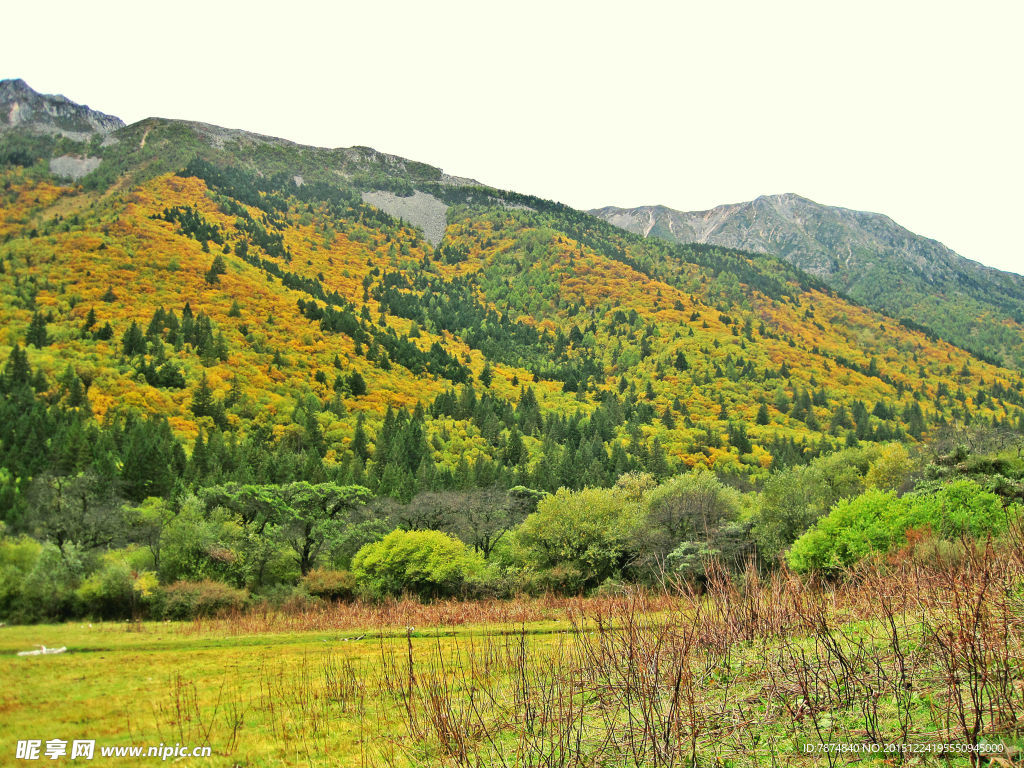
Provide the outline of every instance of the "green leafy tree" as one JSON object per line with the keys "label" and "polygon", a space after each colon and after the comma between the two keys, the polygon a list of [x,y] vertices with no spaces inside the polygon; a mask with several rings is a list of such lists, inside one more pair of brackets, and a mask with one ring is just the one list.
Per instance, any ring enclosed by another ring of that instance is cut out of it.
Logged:
{"label": "green leafy tree", "polygon": [[42,539],[52,541],[60,548],[71,542],[90,549],[107,546],[124,541],[124,525],[119,500],[94,473],[90,472],[69,476],[46,473],[34,478],[27,492],[28,510],[23,522],[26,528]]}
{"label": "green leafy tree", "polygon": [[515,533],[515,546],[524,564],[541,575],[544,584],[570,593],[597,586],[606,579],[620,576],[634,555],[638,533],[644,521],[642,505],[622,489],[587,489],[572,491],[564,488],[540,501],[536,512],[528,516]]}
{"label": "green leafy tree", "polygon": [[161,559],[166,531],[178,515],[171,503],[164,499],[156,497],[146,498],[139,506],[125,508],[125,520],[128,525],[133,540],[142,544],[149,550],[154,570],[159,574],[161,567]]}
{"label": "green leafy tree", "polygon": [[657,569],[666,557],[683,542],[710,541],[724,524],[738,519],[743,509],[742,496],[737,490],[724,486],[711,471],[699,471],[677,476],[650,491],[646,496],[647,516],[642,531],[644,558],[650,567]]}
{"label": "green leafy tree", "polygon": [[360,486],[342,486],[332,483],[313,484],[303,481],[282,486],[280,490],[283,503],[275,520],[281,540],[293,550],[297,558],[300,571],[303,577],[311,571],[321,555],[342,539],[346,527],[352,520],[352,513],[367,503],[374,496],[367,488]]}
{"label": "green leafy tree", "polygon": [[513,500],[508,493],[494,486],[453,493],[448,518],[447,528],[487,559],[498,544],[509,532],[525,518],[518,498]]}

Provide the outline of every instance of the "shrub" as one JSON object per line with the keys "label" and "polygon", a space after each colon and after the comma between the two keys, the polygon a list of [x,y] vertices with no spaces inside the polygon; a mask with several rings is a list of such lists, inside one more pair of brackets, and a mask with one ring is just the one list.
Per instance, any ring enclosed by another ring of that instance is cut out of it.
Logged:
{"label": "shrub", "polygon": [[[552,593],[571,595],[582,594],[587,586],[587,578],[578,568],[570,564],[559,564],[537,571],[528,568],[522,575],[521,589],[526,593],[534,596]],[[612,580],[609,576],[605,581]]]}
{"label": "shrub", "polygon": [[237,589],[216,581],[206,580],[197,582],[189,581],[179,581],[160,589],[155,597],[154,613],[160,617],[173,620],[186,620],[198,617],[211,617],[228,611],[242,609],[248,601],[248,594],[245,590]]}
{"label": "shrub", "polygon": [[28,574],[32,572],[42,549],[42,544],[26,536],[14,538],[4,537],[0,542],[0,616],[9,619],[13,619],[20,603],[21,591]]}
{"label": "shrub", "polygon": [[155,572],[148,570],[137,570],[132,567],[131,559],[135,552],[126,550],[105,553],[97,570],[85,579],[76,591],[76,595],[84,612],[96,617],[106,619],[136,617],[146,608],[158,583]]}
{"label": "shrub", "polygon": [[908,506],[905,519],[894,521],[895,525],[891,532],[895,540],[906,531],[913,528],[930,527],[939,536],[948,540],[956,539],[964,535],[980,538],[1005,532],[1009,518],[999,498],[971,480],[958,480],[932,493],[916,493],[908,496]]}
{"label": "shrub", "polygon": [[432,530],[413,531],[395,530],[377,542],[366,545],[357,552],[352,561],[352,571],[359,586],[373,596],[396,595],[411,591],[424,599],[457,594],[469,578],[483,572],[484,564],[482,558],[471,550],[461,541],[441,532]]}
{"label": "shrub", "polygon": [[1009,516],[997,497],[970,480],[960,480],[933,491],[916,493],[900,498],[893,492],[870,490],[853,499],[841,501],[824,517],[795,542],[788,556],[790,566],[799,571],[835,571],[849,566],[871,554],[886,551],[906,540],[906,532],[915,529],[929,529],[940,539],[955,540],[965,535],[976,538],[1000,534],[1006,530]]}
{"label": "shrub", "polygon": [[312,596],[327,600],[351,600],[355,595],[357,586],[355,576],[348,570],[337,570],[317,569],[312,571],[302,579],[302,583],[307,593]]}
{"label": "shrub", "polygon": [[853,499],[841,501],[794,543],[788,555],[788,562],[796,571],[835,571],[849,566],[871,553],[886,550],[891,543],[885,520],[901,516],[906,502],[900,499],[892,492],[884,492],[873,489]]}
{"label": "shrub", "polygon": [[870,465],[878,456],[880,449],[876,446],[847,449],[815,459],[809,466],[793,467],[774,473],[765,484],[761,499],[761,510],[754,529],[761,557],[772,562],[841,499],[852,498],[865,490],[864,476],[869,472]]}

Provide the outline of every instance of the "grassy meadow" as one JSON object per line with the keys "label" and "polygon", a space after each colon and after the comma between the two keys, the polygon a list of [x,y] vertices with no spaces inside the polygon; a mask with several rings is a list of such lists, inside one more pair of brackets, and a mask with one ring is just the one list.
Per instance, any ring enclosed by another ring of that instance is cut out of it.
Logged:
{"label": "grassy meadow", "polygon": [[[214,757],[192,763],[227,766],[424,766],[428,765],[583,766],[914,764],[1014,764],[1024,719],[1022,549],[964,544],[940,553],[912,551],[862,568],[840,583],[817,583],[785,573],[736,580],[712,571],[704,587],[581,598],[539,598],[471,603],[394,601],[377,605],[341,604],[293,612],[250,612],[191,622],[81,623],[0,628],[1,734],[11,752],[18,738],[91,738],[102,744],[210,744]],[[810,753],[805,745],[823,744],[994,744],[980,754],[888,753]],[[37,643],[68,648],[62,655],[19,657],[14,654]]]}

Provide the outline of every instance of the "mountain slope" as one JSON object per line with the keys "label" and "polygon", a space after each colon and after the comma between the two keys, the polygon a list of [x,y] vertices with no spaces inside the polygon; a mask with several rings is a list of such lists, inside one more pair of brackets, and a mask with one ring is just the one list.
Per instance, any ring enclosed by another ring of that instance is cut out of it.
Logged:
{"label": "mountain slope", "polygon": [[883,215],[821,205],[794,194],[760,197],[750,202],[721,206],[707,211],[681,212],[657,205],[629,209],[606,207],[590,212],[631,232],[681,243],[705,243],[778,256],[825,281],[836,290],[896,318],[907,317],[981,356],[1017,367],[1024,366],[1024,276],[1000,271],[967,260],[938,242],[910,232]]}
{"label": "mountain slope", "polygon": [[[416,491],[504,483],[544,489],[609,485],[623,472],[641,469],[663,476],[684,466],[707,465],[742,482],[858,440],[919,440],[927,430],[966,420],[1024,427],[1024,381],[1016,374],[838,296],[819,280],[777,259],[716,247],[645,240],[567,206],[446,176],[438,169],[364,149],[324,150],[193,123],[148,119],[87,142],[100,163],[75,186],[53,173],[43,144],[32,145],[35,158],[8,158],[0,170],[0,355],[9,360],[0,381],[0,511],[24,504],[47,473],[95,472],[135,499],[214,482],[275,482],[322,477],[369,484],[377,493],[407,499]],[[427,199],[444,226],[428,234],[376,207]]]}

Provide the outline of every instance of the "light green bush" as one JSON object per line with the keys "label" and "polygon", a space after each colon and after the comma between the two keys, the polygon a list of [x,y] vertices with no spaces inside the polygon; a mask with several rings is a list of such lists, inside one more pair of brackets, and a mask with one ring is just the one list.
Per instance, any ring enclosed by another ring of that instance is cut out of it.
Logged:
{"label": "light green bush", "polygon": [[66,544],[62,549],[51,543],[45,543],[41,547],[32,568],[25,576],[14,605],[13,616],[19,622],[52,621],[70,618],[77,613],[76,588],[83,574],[80,552],[74,544]]}
{"label": "light green bush", "polygon": [[874,553],[883,552],[906,541],[906,531],[928,529],[941,539],[952,541],[966,535],[977,539],[1005,532],[1010,515],[1018,514],[1019,510],[1005,510],[998,497],[971,480],[960,480],[933,491],[910,494],[901,498],[894,493],[872,489],[853,499],[840,501],[831,511],[795,542],[788,556],[789,565],[797,571],[836,571],[845,568]]}
{"label": "light green bush", "polygon": [[483,572],[485,565],[483,559],[459,540],[441,532],[432,530],[406,531],[398,529],[391,532],[380,541],[365,545],[353,557],[351,569],[359,586],[372,596],[398,595],[408,591],[423,598],[433,598],[456,594],[469,579]]}
{"label": "light green bush", "polygon": [[0,538],[0,616],[6,619],[13,619],[19,603],[23,585],[28,575],[34,568],[43,546],[40,542],[23,535],[15,538],[7,537]]}
{"label": "light green bush", "polygon": [[766,483],[760,498],[760,511],[755,524],[754,531],[761,557],[772,563],[802,534],[840,500],[854,497],[865,490],[865,476],[868,472],[872,461],[877,459],[881,450],[878,446],[848,448],[816,459],[809,465],[788,468],[772,474]]}

